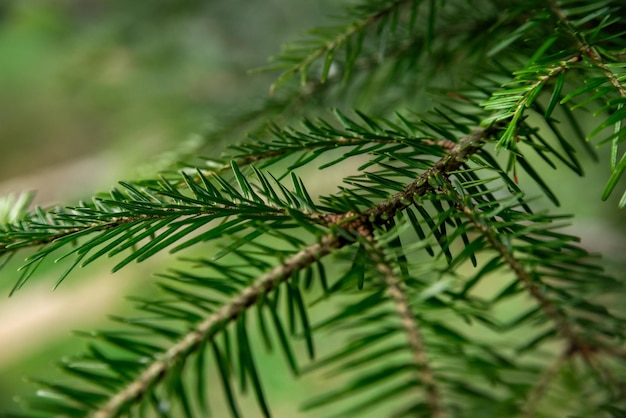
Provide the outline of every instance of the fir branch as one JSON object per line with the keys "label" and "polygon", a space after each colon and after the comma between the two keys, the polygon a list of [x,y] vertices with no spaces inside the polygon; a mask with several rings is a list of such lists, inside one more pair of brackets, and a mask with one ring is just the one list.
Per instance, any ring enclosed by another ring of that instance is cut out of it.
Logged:
{"label": "fir branch", "polygon": [[321,257],[342,246],[341,241],[333,235],[327,235],[318,242],[307,247],[285,261],[244,289],[221,308],[198,325],[194,330],[187,334],[177,343],[172,346],[157,360],[148,366],[138,377],[123,388],[106,403],[91,415],[92,418],[107,418],[114,417],[129,404],[138,399],[151,387],[164,378],[170,370],[178,366],[191,354],[196,350],[203,341],[212,336],[216,329],[235,319],[250,307],[264,294],[274,289],[291,276],[293,272],[300,270],[314,263]]}
{"label": "fir branch", "polygon": [[[336,109],[337,118],[345,123],[347,130],[330,129],[327,125],[316,126],[307,121],[308,131],[283,130],[274,129],[275,140],[269,141],[259,141],[230,146],[224,157],[232,161],[228,163],[219,163],[210,170],[199,170],[197,175],[192,175],[177,183],[176,187],[183,189],[189,186],[189,177],[196,183],[201,183],[204,177],[209,178],[232,170],[233,163],[240,167],[244,167],[258,163],[262,163],[266,166],[285,156],[290,156],[297,152],[316,151],[322,151],[347,147],[362,147],[371,144],[398,145],[402,144],[409,146],[421,145],[439,148],[445,152],[455,152],[442,160],[434,171],[441,169],[455,170],[454,166],[444,167],[449,159],[462,159],[476,150],[470,152],[458,150],[454,151],[458,144],[448,139],[433,139],[416,136],[409,136],[406,132],[396,131],[379,131],[372,133],[361,128],[357,129],[356,124]],[[483,128],[479,128],[472,138],[466,138],[468,143],[474,141],[478,144],[486,138],[488,133],[481,139]],[[373,151],[363,147],[363,151],[350,153],[349,157],[366,152],[383,154],[384,149]],[[317,214],[309,214],[312,219],[320,219]],[[403,196],[398,196],[396,200],[402,200]],[[297,168],[292,165],[290,169]]]}
{"label": "fir branch", "polygon": [[[114,267],[114,272],[134,260],[140,261],[194,232],[214,219],[236,217],[231,224],[231,229],[241,229],[255,219],[288,221],[291,217],[289,209],[309,210],[301,214],[316,223],[324,217],[316,215],[314,205],[302,190],[303,196],[293,195],[281,186],[283,193],[290,194],[289,202],[282,201],[259,170],[254,171],[263,186],[256,192],[240,171],[234,159],[228,166],[233,173],[241,190],[237,191],[219,176],[208,177],[198,170],[195,176],[181,173],[182,182],[164,179],[136,185],[123,183],[124,193],[114,188],[108,198],[102,197],[95,198],[93,204],[70,208],[59,208],[48,211],[38,210],[16,223],[0,229],[0,255],[31,246],[44,247],[26,261],[24,272],[12,291],[18,290],[36,270],[36,263],[58,249],[92,235],[83,245],[66,255],[76,252],[76,261],[59,280],[58,284],[93,250],[93,254],[83,262],[82,266],[105,254],[115,255],[153,234],[157,238],[134,251]],[[249,154],[236,156],[242,163],[247,164],[311,147],[328,150],[343,146],[357,146],[371,143],[415,145],[420,144],[449,151],[444,157],[414,183],[408,186],[404,194],[400,193],[378,209],[368,211],[362,216],[389,216],[407,206],[403,202],[414,194],[427,191],[427,178],[434,173],[455,170],[460,166],[460,162],[480,147],[486,131],[481,128],[454,147],[450,140],[422,139],[405,134],[385,132],[368,134],[369,130],[358,125],[337,111],[337,116],[346,126],[345,130],[330,129],[328,125],[316,126],[309,124],[311,133],[275,132],[281,143],[250,144],[245,149]],[[216,234],[210,231],[197,238],[188,240],[173,250],[177,250],[199,242],[205,234],[215,237],[228,233],[228,228]],[[108,241],[103,250],[94,251],[94,247]],[[183,189],[190,189],[194,198],[185,195]],[[358,152],[383,152],[365,149]],[[364,121],[374,123],[363,114]],[[255,154],[254,149],[259,147],[262,151]]]}
{"label": "fir branch", "polygon": [[[12,291],[18,290],[29,278],[39,262],[58,249],[64,248],[80,239],[86,239],[80,246],[66,253],[62,258],[75,254],[75,262],[59,280],[57,285],[78,265],[84,266],[106,254],[113,256],[153,237],[132,252],[112,269],[116,271],[134,260],[141,261],[183,239],[188,238],[172,251],[176,251],[201,242],[241,230],[261,220],[265,222],[271,221],[276,228],[284,221],[293,221],[291,210],[309,209],[314,211],[314,205],[301,187],[301,195],[291,193],[283,187],[282,191],[287,201],[281,199],[261,172],[254,171],[261,185],[255,190],[233,162],[232,167],[238,190],[220,177],[213,178],[215,185],[200,174],[203,181],[199,186],[186,175],[181,173],[193,195],[192,197],[178,189],[166,180],[152,184],[153,188],[142,189],[124,182],[125,194],[113,188],[109,198],[95,198],[93,204],[72,208],[57,208],[48,212],[37,210],[15,224],[8,225],[0,231],[0,242],[4,241],[0,252],[11,253],[21,248],[36,245],[43,245],[42,249],[27,259],[23,267],[24,272]],[[227,220],[220,225],[190,239],[189,235],[217,219]]]}
{"label": "fir branch", "polygon": [[399,277],[385,260],[383,251],[379,244],[376,242],[374,237],[370,235],[367,240],[373,250],[371,254],[377,270],[382,275],[388,291],[394,303],[396,311],[400,318],[402,326],[406,334],[418,375],[418,379],[422,384],[426,393],[426,402],[429,408],[430,418],[440,418],[444,416],[444,412],[442,408],[439,389],[432,369],[429,362],[426,346],[420,328],[418,320],[412,312],[411,305]]}
{"label": "fir branch", "polygon": [[496,132],[494,127],[485,128],[479,127],[464,137],[457,144],[447,140],[432,141],[430,142],[448,151],[432,167],[426,170],[417,178],[387,200],[379,203],[361,213],[350,211],[338,214],[312,214],[311,218],[328,226],[338,226],[349,231],[357,231],[365,225],[378,225],[383,223],[405,209],[413,205],[415,200],[434,189],[428,178],[439,175],[444,175],[459,169],[470,156],[482,149],[487,139]]}
{"label": "fir branch", "polygon": [[[205,340],[210,337],[217,327],[236,318],[249,307],[255,303],[261,295],[270,291],[289,278],[292,273],[307,267],[332,251],[351,243],[341,234],[333,233],[322,238],[320,242],[309,246],[256,280],[254,284],[246,288],[214,314],[209,317],[177,343],[168,349],[160,359],[153,363],[136,379],[111,398],[108,402],[92,415],[92,418],[103,418],[114,417],[126,405],[138,399],[152,386],[162,379],[168,372],[186,359]],[[369,233],[371,226],[413,204],[406,200],[421,195],[432,189],[432,185],[428,182],[428,178],[436,174],[443,174],[458,169],[469,156],[480,149],[490,131],[478,127],[474,132],[464,138],[432,167],[389,201],[377,205],[362,215],[351,213],[321,217],[330,229],[339,228],[351,234],[356,232],[365,238]],[[425,362],[423,344],[415,329],[407,324],[411,344],[416,351],[416,360],[421,370],[421,377],[427,389],[429,403],[435,417],[441,416],[437,392],[432,376]],[[409,304],[396,283],[389,283],[394,285],[390,291],[397,304]],[[405,318],[404,310],[398,312]]]}
{"label": "fir branch", "polygon": [[475,210],[469,207],[447,179],[443,179],[444,185],[442,190],[468,219],[479,232],[483,234],[492,247],[499,253],[502,259],[515,274],[532,297],[546,314],[554,323],[558,332],[566,341],[570,351],[582,354],[587,360],[592,351],[590,347],[591,342],[584,342],[573,328],[564,312],[556,306],[545,294],[540,287],[534,280],[530,272],[526,270],[503,240],[497,230]]}
{"label": "fir branch", "polygon": [[[349,156],[359,155],[363,153],[377,153],[382,154],[385,148],[373,151],[365,146],[372,144],[414,146],[418,144],[449,151],[453,149],[456,144],[448,139],[433,139],[410,135],[406,132],[394,131],[383,131],[372,132],[365,129],[355,130],[356,123],[350,120],[339,111],[335,110],[338,119],[345,122],[347,126],[345,130],[335,129],[322,124],[318,126],[306,120],[307,131],[283,130],[273,127],[272,132],[275,139],[271,140],[257,140],[229,146],[222,158],[231,162],[212,161],[213,168],[196,170],[197,174],[190,174],[190,178],[196,183],[202,183],[202,177],[208,178],[226,173],[232,170],[233,163],[242,168],[258,163],[266,167],[285,157],[312,151],[320,155],[324,151],[345,148],[351,148]],[[189,186],[187,177],[176,184],[176,188],[183,189]],[[296,168],[299,163],[289,166],[290,171]],[[305,162],[309,163],[315,158],[305,158]],[[363,151],[359,152],[353,151],[361,146]],[[144,182],[143,185],[149,186],[151,182]]]}
{"label": "fir branch", "polygon": [[[586,85],[575,90],[562,99],[560,103],[565,103],[574,97],[595,89],[598,92],[585,101],[597,101],[606,97],[601,112],[610,114],[607,118],[588,134],[587,138],[594,137],[607,128],[613,127],[613,132],[599,143],[612,142],[610,166],[611,175],[602,193],[602,200],[608,199],[626,170],[626,151],[618,159],[619,147],[624,140],[623,133],[623,121],[626,117],[626,110],[623,105],[626,98],[626,87],[623,83],[626,78],[623,72],[617,73],[611,70],[610,66],[603,57],[613,58],[613,65],[622,70],[624,66],[619,57],[611,57],[603,46],[601,41],[594,42],[587,39],[587,34],[592,41],[605,28],[616,22],[609,19],[610,8],[603,3],[598,3],[598,9],[592,15],[596,14],[607,15],[590,33],[569,19],[565,10],[561,8],[557,0],[549,0],[550,9],[560,23],[566,30],[569,36],[574,39],[577,48],[588,60],[591,66],[599,69],[604,78],[590,78],[586,81]],[[621,208],[626,207],[626,190],[617,205]],[[615,9],[617,15],[623,15],[624,9],[619,6]],[[619,97],[611,99],[610,94],[612,90]],[[611,87],[603,87],[607,80]]]}
{"label": "fir branch", "polygon": [[[277,87],[293,76],[300,73],[304,84],[307,79],[307,72],[312,64],[326,54],[326,60],[325,69],[322,74],[322,79],[324,82],[328,75],[329,69],[333,59],[333,55],[337,49],[344,45],[349,39],[361,33],[370,26],[389,16],[406,3],[412,2],[416,0],[395,0],[379,9],[375,9],[370,13],[363,16],[357,21],[349,25],[326,41],[319,47],[313,50],[304,56],[298,59],[296,63],[280,74],[278,78],[270,87],[270,95],[273,95]],[[293,59],[287,55],[284,57],[279,56],[274,60],[280,60],[281,58],[287,62],[293,61]],[[356,57],[347,57],[347,60],[354,60]]]}
{"label": "fir branch", "polygon": [[[26,247],[46,245],[65,238],[72,237],[79,233],[90,233],[106,231],[123,225],[141,221],[153,220],[163,218],[156,215],[144,215],[140,214],[133,216],[126,216],[112,217],[105,221],[88,223],[83,226],[68,228],[58,227],[54,233],[45,234],[46,236],[40,239],[25,240],[22,236],[26,235],[26,231],[20,231],[10,226],[0,233],[7,234],[1,237],[4,242],[0,242],[0,256],[7,253],[12,253],[18,249]],[[55,225],[46,225],[46,227],[52,228]]]}
{"label": "fir branch", "polygon": [[[231,151],[240,150],[237,154],[226,155],[236,160],[242,166],[249,165],[253,163],[286,155],[291,155],[296,152],[307,151],[328,148],[326,149],[363,145],[374,143],[384,144],[401,143],[415,138],[392,136],[367,137],[356,134],[349,135],[347,132],[345,136],[328,137],[323,140],[311,140],[308,142],[300,142],[286,143],[258,142],[236,146],[232,146]],[[259,148],[261,145],[270,148],[257,153],[241,151],[252,151],[252,147]],[[278,135],[288,137],[293,136],[287,132],[281,133],[277,132]],[[224,165],[226,169],[231,165]]]}
{"label": "fir branch", "polygon": [[551,66],[537,65],[516,72],[516,78],[504,87],[515,86],[511,88],[505,88],[501,91],[497,91],[486,101],[481,104],[486,110],[495,110],[496,113],[483,121],[484,125],[507,120],[507,127],[500,139],[499,143],[507,147],[513,146],[519,139],[517,134],[518,126],[523,119],[525,109],[530,108],[545,85],[558,77],[562,77],[572,64],[578,63],[581,59],[581,55],[577,53]]}
{"label": "fir branch", "polygon": [[567,30],[570,36],[574,38],[577,44],[579,51],[590,59],[591,63],[600,69],[622,98],[626,98],[626,89],[618,79],[615,74],[611,71],[602,58],[596,47],[587,42],[572,22],[570,21],[565,12],[560,6],[557,0],[549,0],[550,9]]}
{"label": "fir branch", "polygon": [[[171,253],[219,238],[224,241],[215,257],[193,260],[202,272],[179,270],[162,276],[159,298],[140,299],[141,318],[115,318],[125,329],[90,334],[99,341],[61,367],[78,380],[67,385],[37,381],[44,388],[30,405],[36,414],[107,418],[130,415],[207,415],[206,354],[212,350],[232,415],[239,416],[231,380],[239,380],[241,392],[252,389],[264,416],[270,416],[249,335],[251,314],[258,313],[255,323],[268,349],[277,341],[292,372],[300,371],[288,338],[304,338],[310,360],[315,357],[313,334],[327,326],[335,331],[358,330],[344,349],[318,363],[333,366],[332,374],[357,371],[358,378],[322,397],[307,400],[311,408],[356,395],[348,411],[336,416],[352,416],[386,401],[388,406],[407,395],[407,405],[391,416],[498,415],[545,413],[539,408],[561,388],[598,391],[588,405],[609,414],[624,406],[623,362],[624,320],[615,310],[613,297],[595,301],[624,284],[605,275],[573,237],[556,231],[562,217],[533,212],[518,183],[507,174],[516,161],[554,202],[559,202],[533,161],[515,150],[518,139],[554,169],[556,158],[582,176],[583,170],[568,139],[556,127],[562,115],[553,109],[579,96],[588,96],[570,110],[598,102],[607,118],[588,137],[610,128],[614,131],[601,142],[612,142],[611,177],[603,195],[607,197],[626,168],[626,154],[618,161],[626,112],[626,75],[623,71],[625,9],[618,0],[526,2],[483,1],[359,0],[349,7],[337,26],[312,29],[307,40],[286,45],[273,66],[281,73],[271,89],[299,74],[304,86],[267,102],[216,133],[232,138],[253,125],[259,137],[233,147],[219,159],[181,165],[182,172],[130,183],[78,206],[25,212],[25,204],[14,202],[0,212],[0,257],[30,246],[42,247],[26,260],[17,290],[47,256],[58,250],[82,267],[97,259],[129,252],[112,270],[149,257],[172,245]],[[332,156],[320,170],[356,156],[363,160],[356,175],[344,177],[338,193],[312,199],[294,171],[325,155]],[[402,116],[423,105],[421,90],[443,85],[458,102],[433,110],[428,120],[408,120]],[[335,307],[343,295],[350,302],[320,326],[310,326],[307,290],[321,291]],[[526,294],[531,300],[531,308],[502,321],[489,311]],[[510,83],[475,78],[484,63],[517,67],[506,71]],[[337,124],[319,118],[322,107],[369,109],[354,121],[337,110]],[[496,139],[513,149],[506,170],[484,148]],[[332,255],[351,266],[335,283],[328,283],[325,270]],[[479,287],[503,271],[513,279],[489,298]],[[523,357],[542,355],[545,341],[560,343],[553,362],[535,363]],[[476,331],[476,322],[505,340],[515,330],[522,341],[500,345]],[[580,356],[586,375],[557,377]],[[557,138],[543,137],[542,122],[524,121],[531,108]],[[304,129],[290,129],[287,122],[301,112]],[[270,339],[264,317],[268,312],[278,340]],[[564,106],[565,118],[579,131],[574,115]],[[471,91],[460,90],[458,83],[469,75]],[[584,85],[575,86],[574,71],[585,77]],[[378,391],[361,401],[359,395],[370,387]],[[542,93],[553,90],[544,111]],[[282,170],[278,178],[260,169]],[[399,123],[383,118],[397,112]],[[471,262],[477,270],[464,277]],[[294,188],[282,183],[290,175]]]}

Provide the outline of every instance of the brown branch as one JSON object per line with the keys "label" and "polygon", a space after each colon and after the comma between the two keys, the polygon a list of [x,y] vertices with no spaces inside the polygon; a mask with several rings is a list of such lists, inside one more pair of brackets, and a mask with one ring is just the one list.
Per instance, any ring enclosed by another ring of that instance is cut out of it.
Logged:
{"label": "brown branch", "polygon": [[477,213],[465,204],[454,188],[452,184],[448,182],[446,187],[442,188],[443,192],[451,196],[451,200],[462,213],[464,213],[477,230],[481,232],[491,245],[500,255],[505,262],[545,313],[554,323],[558,333],[568,342],[567,350],[570,355],[579,354],[591,368],[601,371],[600,366],[594,363],[594,354],[599,350],[609,353],[619,357],[620,349],[611,347],[607,344],[597,341],[589,341],[575,330],[563,311],[558,308],[544,293],[540,287],[533,279],[531,275],[515,257],[507,245],[499,238],[496,230],[482,221]]}
{"label": "brown branch", "polygon": [[[611,372],[599,363],[595,354],[599,351],[603,351],[617,357],[621,357],[624,353],[622,349],[601,341],[589,340],[575,330],[564,312],[557,307],[542,291],[540,287],[533,279],[531,275],[514,256],[512,252],[504,242],[498,238],[498,232],[480,219],[480,215],[463,203],[463,199],[455,190],[452,184],[448,180],[446,185],[440,189],[451,197],[451,202],[464,213],[477,230],[481,232],[494,249],[499,253],[501,257],[521,282],[528,292],[535,300],[548,317],[553,321],[559,334],[567,341],[567,346],[564,352],[555,362],[553,372],[549,369],[544,377],[545,383],[540,381],[536,392],[543,391],[553,377],[550,373],[556,373],[564,361],[575,355],[580,355],[587,365],[606,381],[609,382],[613,381]],[[534,406],[539,400],[540,394],[532,392],[523,411],[527,417],[533,416]]]}
{"label": "brown branch", "polygon": [[406,334],[409,346],[413,355],[413,361],[417,368],[418,379],[422,384],[426,393],[426,402],[430,410],[430,418],[440,418],[444,415],[441,403],[441,395],[432,369],[430,365],[424,340],[420,331],[418,320],[412,312],[409,301],[403,288],[401,281],[389,265],[385,260],[383,251],[370,234],[368,241],[373,248],[372,255],[376,264],[376,268],[382,275],[401,321],[402,326]]}
{"label": "brown branch", "polygon": [[[124,216],[112,217],[101,222],[94,222],[78,227],[69,227],[65,229],[61,229],[56,233],[51,233],[46,237],[38,240],[28,241],[12,238],[10,230],[5,232],[4,242],[0,242],[0,256],[6,253],[10,253],[22,248],[35,246],[46,245],[73,234],[90,229],[94,232],[102,232],[121,225],[143,220],[159,219],[176,214],[176,209],[161,208],[160,212],[169,212],[162,215],[152,214],[142,214],[131,216]],[[240,166],[246,166],[262,160],[283,155],[289,152],[310,150],[319,148],[319,144],[315,145],[304,145],[299,147],[280,150],[272,150],[261,154],[233,159]],[[352,146],[367,143],[398,143],[398,139],[385,138],[339,137],[332,141],[326,141],[336,146]],[[430,146],[438,146],[449,152],[449,155],[453,155],[456,144],[446,139],[435,140],[431,139],[419,139],[423,144]],[[232,168],[230,164],[224,164],[209,171],[204,170],[203,175],[208,176],[217,175]],[[194,175],[194,181],[200,183],[201,179]],[[183,188],[186,183],[180,182],[176,185]],[[316,220],[316,215],[311,217]]]}
{"label": "brown branch", "polygon": [[453,145],[450,141],[436,141],[440,146],[449,151],[429,169],[424,171],[419,177],[409,184],[401,191],[397,193],[387,200],[378,204],[362,213],[348,212],[341,214],[311,215],[312,219],[317,220],[326,225],[337,225],[349,230],[356,230],[361,224],[379,224],[393,217],[397,213],[407,208],[413,204],[415,198],[433,190],[433,187],[429,184],[428,179],[438,174],[442,175],[459,169],[468,157],[474,154],[481,149],[485,142],[495,131],[494,127],[483,128],[479,127]]}
{"label": "brown branch", "polygon": [[404,190],[396,194],[387,201],[377,205],[371,209],[364,212],[365,216],[375,223],[383,218],[388,219],[394,216],[396,213],[405,209],[412,205],[415,197],[424,195],[428,191],[433,190],[433,187],[428,183],[428,179],[438,174],[444,174],[457,170],[461,167],[468,157],[480,150],[484,144],[486,139],[495,132],[494,128],[483,128],[479,127],[463,138],[443,157],[431,168],[427,170],[414,181],[407,186]]}
{"label": "brown branch", "polygon": [[531,275],[514,256],[507,246],[498,238],[498,233],[491,227],[482,222],[479,216],[469,207],[462,202],[462,198],[455,192],[452,185],[449,183],[444,192],[449,195],[453,194],[451,200],[467,217],[477,230],[481,232],[494,249],[498,252],[504,261],[515,274],[530,294],[537,302],[545,313],[555,324],[559,333],[567,340],[570,346],[579,348],[585,345],[581,343],[564,315],[544,294],[540,288],[534,281]]}
{"label": "brown branch", "polygon": [[245,288],[227,304],[199,324],[196,328],[177,343],[171,347],[134,380],[112,398],[99,409],[90,415],[91,418],[104,418],[116,416],[126,405],[140,398],[151,387],[162,379],[172,367],[194,352],[203,341],[211,337],[217,327],[236,318],[252,305],[264,294],[274,289],[289,278],[293,272],[312,264],[335,248],[339,248],[344,245],[337,237],[328,234],[318,243],[313,244],[297,253],[269,272],[259,278],[251,285]]}

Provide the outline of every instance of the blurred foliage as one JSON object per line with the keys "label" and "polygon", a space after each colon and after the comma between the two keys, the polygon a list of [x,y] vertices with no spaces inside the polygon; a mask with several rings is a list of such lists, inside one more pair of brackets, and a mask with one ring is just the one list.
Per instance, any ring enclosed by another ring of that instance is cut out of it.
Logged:
{"label": "blurred foliage", "polygon": [[122,1],[34,0],[30,1],[3,1],[0,18],[0,146],[3,151],[0,167],[0,180],[83,155],[114,148],[127,165],[134,165],[146,154],[154,156],[187,139],[191,133],[201,131],[215,124],[221,114],[229,114],[253,101],[256,95],[266,95],[267,76],[248,77],[250,67],[260,66],[275,49],[278,41],[315,22],[326,2],[282,1],[261,2],[227,1],[212,2],[163,0],[134,2]]}

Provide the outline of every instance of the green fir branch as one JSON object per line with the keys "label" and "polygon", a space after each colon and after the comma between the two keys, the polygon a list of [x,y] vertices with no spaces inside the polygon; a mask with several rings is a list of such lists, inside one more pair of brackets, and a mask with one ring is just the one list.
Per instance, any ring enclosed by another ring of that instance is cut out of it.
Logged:
{"label": "green fir branch", "polygon": [[[582,259],[586,254],[581,250],[566,244],[567,237],[549,233],[540,233],[549,239],[545,241],[531,238],[531,232],[534,228],[530,225],[525,228],[525,234],[520,236],[518,231],[510,235],[505,233],[507,222],[494,222],[493,216],[501,216],[507,209],[506,204],[482,214],[480,209],[470,206],[468,198],[462,196],[454,185],[442,178],[439,178],[443,192],[469,220],[499,254],[504,263],[512,270],[530,296],[534,299],[545,314],[553,323],[557,332],[566,342],[566,346],[570,353],[579,355],[593,368],[603,369],[592,360],[597,349],[609,355],[614,355],[612,349],[604,350],[605,342],[602,336],[603,331],[598,329],[599,338],[595,340],[575,327],[571,321],[574,315],[565,311],[566,307],[560,307],[550,296],[548,289],[557,297],[564,299],[564,303],[568,304],[568,298],[577,299],[555,286],[549,286],[546,282],[541,280],[541,276],[560,278],[562,269],[569,278],[579,275],[587,281],[594,270],[602,270],[586,264]],[[572,266],[544,265],[546,271],[534,272],[525,266],[531,266],[536,263],[528,258],[520,257],[516,252],[523,254],[548,254],[554,251],[560,252],[564,262],[571,257]],[[514,239],[521,239],[530,243],[530,248],[512,244]],[[571,255],[562,254],[566,251],[572,251]],[[552,275],[549,269],[554,269],[556,274]],[[540,250],[541,246],[545,246],[545,250]],[[608,335],[613,333],[609,330]]]}
{"label": "green fir branch", "polygon": [[[353,213],[322,215],[316,219],[334,232],[321,240],[319,244],[315,244],[287,259],[281,264],[243,290],[229,302],[202,322],[189,334],[180,338],[178,342],[171,347],[134,380],[119,391],[94,415],[99,417],[114,416],[132,402],[140,400],[139,396],[158,381],[164,378],[192,353],[199,348],[201,342],[208,338],[212,338],[217,326],[224,327],[224,321],[234,320],[253,304],[261,295],[268,292],[295,272],[307,268],[322,257],[352,242],[348,237],[355,233],[359,234],[375,220],[379,220],[389,216],[393,217],[396,212],[406,208],[408,196],[412,198],[431,190],[432,186],[428,179],[435,174],[458,168],[468,156],[479,150],[487,133],[484,129],[480,128],[473,133],[464,138],[457,144],[429,170],[425,171],[415,182],[409,185],[388,202],[383,202],[363,215]],[[434,396],[431,388],[428,396]]]}
{"label": "green fir branch", "polygon": [[[317,28],[311,32],[313,38],[299,43],[286,45],[284,52],[273,59],[278,65],[273,65],[268,69],[281,69],[286,68],[270,88],[270,95],[272,95],[278,86],[282,84],[295,75],[300,74],[302,85],[307,82],[309,69],[316,61],[324,57],[324,64],[320,74],[320,80],[323,84],[329,76],[332,64],[339,49],[346,45],[345,72],[349,73],[361,51],[364,33],[366,29],[376,24],[395,25],[400,15],[400,9],[410,3],[415,10],[421,1],[409,0],[393,0],[380,2],[366,2],[353,8],[347,16],[358,16],[359,19],[344,27]],[[410,18],[409,25],[412,25],[414,18]]]}
{"label": "green fir branch", "polygon": [[[567,168],[580,177],[588,170],[573,141],[590,151],[579,115],[602,113],[604,120],[587,134],[588,139],[610,131],[599,143],[611,143],[610,177],[602,197],[611,195],[626,169],[626,154],[621,156],[626,97],[624,62],[624,6],[618,0],[526,2],[480,1],[361,0],[345,10],[337,26],[310,30],[311,38],[285,46],[272,68],[282,71],[270,91],[299,74],[303,87],[286,89],[209,134],[185,154],[190,160],[161,175],[128,182],[75,206],[27,209],[32,195],[0,200],[0,257],[28,254],[12,292],[21,288],[46,260],[69,263],[57,286],[75,269],[106,257],[116,257],[113,271],[163,252],[184,254],[185,249],[203,249],[203,257],[187,258],[158,277],[156,294],[133,298],[138,315],[112,315],[113,329],[78,334],[90,340],[83,353],[60,362],[67,380],[30,379],[41,390],[21,401],[33,417],[211,416],[212,398],[220,385],[226,409],[235,418],[244,416],[239,394],[255,398],[259,416],[271,417],[272,404],[258,350],[276,351],[293,377],[317,371],[334,384],[304,399],[303,411],[324,407],[334,417],[360,416],[375,411],[392,417],[557,416],[562,414],[621,416],[626,409],[625,315],[618,302],[624,293],[624,280],[611,277],[593,255],[577,244],[578,238],[562,231],[569,217],[543,211],[524,191],[533,186],[558,206],[561,186],[542,170]],[[228,142],[251,128],[249,139],[229,146],[220,158],[195,155],[215,135]],[[326,176],[336,192],[318,195],[309,192],[309,177]],[[329,168],[355,162],[351,172],[331,181]],[[332,348],[319,343],[324,335],[333,339]],[[517,179],[522,170],[534,185]],[[321,116],[333,105],[334,119]]]}
{"label": "green fir branch", "polygon": [[141,397],[148,389],[166,376],[169,371],[185,361],[188,356],[199,348],[205,339],[211,338],[219,327],[223,327],[226,322],[236,319],[240,315],[261,297],[275,288],[282,282],[288,279],[294,272],[312,264],[335,248],[339,248],[340,242],[335,236],[327,236],[317,243],[310,246],[291,257],[282,264],[258,279],[251,286],[247,287],[238,295],[198,325],[194,330],[187,334],[178,342],[170,347],[161,358],[151,364],[134,380],[128,384],[94,412],[90,416],[94,418],[116,417],[127,406]]}
{"label": "green fir branch", "polygon": [[[562,99],[561,103],[568,103],[574,98],[586,93],[597,92],[583,102],[603,100],[606,104],[601,105],[601,110],[595,113],[605,113],[609,116],[599,125],[589,133],[588,138],[593,138],[607,128],[613,128],[613,132],[601,140],[601,143],[611,142],[611,175],[602,194],[602,200],[608,199],[626,170],[626,152],[623,152],[618,162],[619,148],[624,139],[622,132],[622,123],[626,116],[626,111],[622,105],[626,100],[626,75],[624,71],[624,62],[610,52],[604,44],[611,42],[612,38],[603,39],[600,33],[612,25],[624,23],[623,15],[625,10],[623,5],[618,5],[613,2],[599,2],[591,7],[581,9],[573,11],[565,9],[555,0],[550,0],[550,9],[575,43],[581,55],[585,57],[588,63],[600,71],[603,77],[586,79],[586,85],[570,93]],[[603,20],[597,29],[589,31],[582,28],[588,21],[584,14],[596,17],[603,16]],[[621,208],[626,207],[626,190],[618,203]],[[579,18],[573,21],[577,15]],[[608,83],[609,87],[604,87]]]}
{"label": "green fir branch", "polygon": [[439,418],[444,416],[444,412],[441,405],[440,395],[440,391],[437,385],[435,377],[429,363],[426,346],[417,320],[412,312],[411,305],[399,278],[387,262],[385,261],[382,249],[373,236],[365,236],[368,240],[373,249],[370,254],[374,257],[373,261],[376,265],[376,268],[383,278],[389,293],[394,302],[395,307],[407,337],[408,342],[412,352],[413,358],[418,374],[418,379],[423,386],[426,393],[426,400],[429,410],[428,416],[432,418]]}
{"label": "green fir branch", "polygon": [[507,127],[499,139],[499,145],[508,148],[515,149],[515,144],[519,141],[518,130],[526,109],[531,107],[544,87],[552,80],[556,80],[555,88],[552,94],[552,98],[545,113],[545,117],[549,118],[559,98],[565,74],[572,64],[578,63],[581,59],[580,54],[576,54],[548,67],[543,63],[539,65],[532,65],[522,70],[516,72],[514,80],[504,85],[505,89],[496,92],[486,101],[481,104],[486,109],[497,112],[483,121],[484,124],[491,124],[496,122],[507,121]]}

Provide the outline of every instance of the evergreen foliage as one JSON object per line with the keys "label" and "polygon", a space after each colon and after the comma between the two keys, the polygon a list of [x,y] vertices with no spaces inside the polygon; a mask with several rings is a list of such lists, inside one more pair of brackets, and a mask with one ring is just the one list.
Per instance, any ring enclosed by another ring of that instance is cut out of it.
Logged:
{"label": "evergreen foliage", "polygon": [[[0,254],[8,258],[31,247],[13,291],[25,286],[45,258],[63,260],[68,267],[56,286],[73,270],[105,257],[114,258],[113,272],[162,252],[184,255],[184,266],[161,274],[156,298],[135,297],[138,313],[133,317],[116,317],[114,330],[84,333],[89,342],[84,352],[59,363],[68,378],[61,382],[35,379],[40,389],[15,416],[50,417],[209,417],[212,400],[223,395],[234,418],[242,415],[237,398],[248,391],[257,399],[259,415],[272,416],[265,380],[255,360],[261,350],[278,350],[294,376],[326,369],[334,387],[302,401],[304,410],[322,408],[332,417],[360,416],[372,407],[389,417],[626,417],[626,370],[624,281],[605,274],[601,261],[576,244],[579,239],[560,231],[568,217],[537,209],[524,190],[534,182],[557,207],[559,186],[543,175],[543,165],[584,176],[580,151],[595,155],[588,141],[611,148],[610,174],[601,198],[620,193],[619,207],[626,206],[623,182],[626,160],[622,122],[626,117],[626,5],[621,1],[361,0],[336,15],[334,25],[312,29],[304,39],[287,45],[268,68],[279,72],[267,101],[206,136],[205,148],[216,141],[233,142],[245,130],[252,133],[217,159],[202,148],[184,163],[152,179],[124,183],[79,205],[28,210],[26,198],[7,200],[0,221]],[[337,181],[337,191],[319,196],[309,191],[311,180],[332,166],[358,163],[355,173]],[[345,337],[344,345],[329,354],[319,342],[330,335]],[[222,395],[206,377],[209,366],[218,371]],[[591,113],[598,122],[588,133],[578,120]]]}

